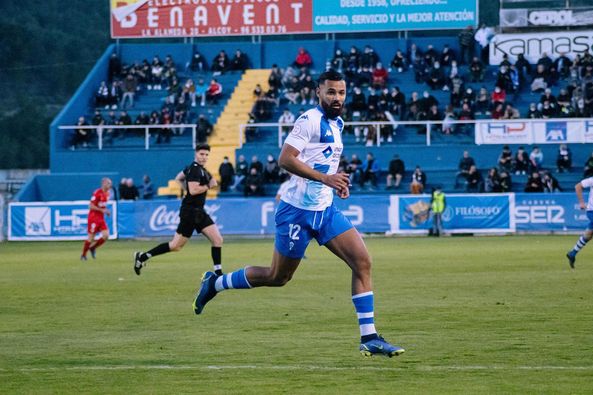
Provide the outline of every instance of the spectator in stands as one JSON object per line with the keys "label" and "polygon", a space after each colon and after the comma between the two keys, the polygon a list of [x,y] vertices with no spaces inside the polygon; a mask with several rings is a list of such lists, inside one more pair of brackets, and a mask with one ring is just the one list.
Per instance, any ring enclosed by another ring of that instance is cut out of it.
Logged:
{"label": "spectator in stands", "polygon": [[473,57],[472,61],[469,66],[470,77],[470,81],[474,83],[477,82],[482,82],[484,78],[484,66],[482,62],[480,61],[478,57]]}
{"label": "spectator in stands", "polygon": [[504,145],[500,154],[497,161],[498,167],[500,170],[511,171],[512,169],[513,154],[509,146],[508,145]]}
{"label": "spectator in stands", "polygon": [[542,118],[547,119],[556,117],[557,113],[556,108],[547,100],[545,100],[541,109]]}
{"label": "spectator in stands", "polygon": [[233,183],[233,179],[235,172],[234,168],[232,164],[229,160],[228,156],[225,156],[222,162],[219,167],[220,183],[220,188],[221,192],[226,192]]}
{"label": "spectator in stands", "polygon": [[435,61],[433,65],[430,69],[428,74],[427,83],[432,90],[438,89],[442,89],[444,85],[445,81],[444,74],[439,62]]}
{"label": "spectator in stands", "polygon": [[425,83],[429,75],[431,68],[425,61],[424,57],[420,57],[416,61],[410,65],[413,68],[415,79],[416,84]]}
{"label": "spectator in stands", "polygon": [[491,99],[486,88],[485,87],[481,87],[477,95],[476,99],[475,108],[475,114],[483,115],[491,115],[490,109],[490,105]]}
{"label": "spectator in stands", "polygon": [[300,89],[301,85],[299,79],[294,75],[286,85],[286,88],[284,92],[284,98],[290,103],[296,105],[298,101],[300,94]]}
{"label": "spectator in stands", "polygon": [[474,159],[470,156],[469,151],[465,150],[463,153],[462,157],[459,162],[458,167],[458,171],[456,175],[454,187],[456,190],[460,184],[460,180],[463,180],[463,184],[467,184],[467,179],[469,172],[470,167],[475,165]]}
{"label": "spectator in stands", "polygon": [[377,179],[380,168],[377,160],[375,159],[373,153],[367,153],[365,161],[362,163],[361,172],[360,183],[360,187],[363,188],[367,182],[371,182],[371,189],[377,187]]}
{"label": "spectator in stands", "polygon": [[525,175],[529,169],[530,163],[529,156],[525,150],[523,146],[519,146],[514,158],[514,166],[515,174],[517,175],[521,174]]}
{"label": "spectator in stands", "polygon": [[[284,108],[282,115],[279,118],[277,122],[281,125],[282,130],[282,134],[283,136],[287,133],[292,129],[292,125],[295,121],[295,117],[292,113],[289,108]],[[288,125],[286,126],[282,126],[283,125]]]}
{"label": "spectator in stands", "polygon": [[263,168],[263,183],[277,183],[279,180],[279,172],[280,168],[277,161],[272,154],[268,154],[267,158],[267,162],[265,164]]}
{"label": "spectator in stands", "polygon": [[534,146],[530,154],[529,155],[530,167],[532,172],[535,171],[540,171],[542,167],[544,159],[544,157],[543,153],[537,145],[535,146]]}
{"label": "spectator in stands", "polygon": [[499,182],[501,190],[502,193],[510,192],[512,188],[512,182],[511,177],[509,172],[505,171],[501,171],[499,174]]}
{"label": "spectator in stands", "polygon": [[230,70],[237,71],[245,71],[249,66],[249,60],[246,54],[245,54],[239,49],[237,49],[233,58],[230,63]]}
{"label": "spectator in stands", "polygon": [[458,74],[453,74],[453,71],[445,87],[451,91],[449,103],[455,107],[459,107],[461,102],[462,97],[464,92],[464,81],[462,77]]}
{"label": "spectator in stands", "polygon": [[570,72],[570,68],[572,67],[573,63],[566,55],[566,53],[562,52],[561,52],[559,57],[554,60],[553,65],[554,68],[557,72],[561,78],[567,78]]}
{"label": "spectator in stands", "polygon": [[349,52],[346,56],[346,69],[345,73],[348,80],[353,80],[355,75],[359,70],[360,68],[360,54],[358,49],[356,46],[352,46]]}
{"label": "spectator in stands", "polygon": [[510,104],[507,104],[502,119],[519,119],[520,115],[519,111]]}
{"label": "spectator in stands", "polygon": [[182,91],[182,87],[181,87],[177,77],[172,77],[167,87],[167,94],[166,103],[169,104],[174,105],[176,102],[179,96]]}
{"label": "spectator in stands", "polygon": [[95,126],[101,126],[105,124],[105,120],[100,110],[96,109],[93,117],[91,121],[91,124]]}
{"label": "spectator in stands", "polygon": [[426,174],[424,173],[419,165],[417,165],[412,175],[412,178],[410,186],[410,192],[413,194],[422,194],[425,188],[427,179]]}
{"label": "spectator in stands", "polygon": [[120,183],[119,189],[120,199],[123,200],[137,200],[139,197],[139,192],[136,186],[135,186],[132,178],[123,178]]}
{"label": "spectator in stands", "polygon": [[249,172],[248,176],[245,179],[244,197],[253,196],[264,196],[264,190],[262,178],[261,173],[259,173],[257,169],[252,167]]}
{"label": "spectator in stands", "polygon": [[489,170],[488,175],[485,181],[485,185],[484,188],[485,192],[489,193],[493,193],[502,192],[502,187],[500,183],[500,179],[499,174],[497,168],[494,167]]}
{"label": "spectator in stands", "polygon": [[557,168],[557,172],[563,173],[564,172],[570,172],[572,165],[572,155],[570,150],[566,144],[560,144],[558,149],[558,153],[556,162]]}
{"label": "spectator in stands", "polygon": [[524,191],[530,193],[538,193],[544,192],[544,186],[541,178],[539,172],[534,170],[531,174],[527,181]]}
{"label": "spectator in stands", "polygon": [[576,105],[574,116],[580,118],[587,118],[593,116],[593,108],[585,106],[585,102],[584,99],[579,99],[577,102],[577,107]]}
{"label": "spectator in stands", "polygon": [[222,86],[217,80],[213,78],[211,81],[207,91],[206,92],[206,99],[210,101],[213,105],[217,105],[218,104],[218,100],[222,97]]}
{"label": "spectator in stands", "polygon": [[408,69],[408,61],[403,53],[400,49],[398,49],[395,54],[390,64],[390,67],[397,72],[400,73]]}
{"label": "spectator in stands", "polygon": [[383,67],[381,62],[378,62],[375,68],[372,73],[372,86],[376,89],[384,89],[387,84],[389,76],[388,70]]}
{"label": "spectator in stands", "polygon": [[363,52],[360,56],[360,67],[362,68],[366,67],[370,70],[374,70],[377,66],[378,62],[380,61],[379,57],[374,50],[370,45],[366,45]]}
{"label": "spectator in stands", "polygon": [[448,44],[445,44],[439,58],[439,62],[442,68],[443,67],[450,67],[453,63],[454,60],[455,62],[455,55],[453,51],[449,46]]}
{"label": "spectator in stands", "polygon": [[506,93],[504,89],[502,87],[497,85],[491,95],[491,99],[492,107],[494,108],[498,104],[502,104],[504,105],[506,101]]}
{"label": "spectator in stands", "polygon": [[154,186],[149,176],[144,174],[143,179],[143,183],[141,187],[142,191],[142,199],[147,200],[151,200],[154,196]]}
{"label": "spectator in stands", "polygon": [[388,104],[389,105],[388,110],[393,118],[397,117],[399,120],[403,120],[405,115],[405,107],[406,101],[405,94],[400,90],[399,86],[396,86],[391,89]]}
{"label": "spectator in stands", "polygon": [[[468,26],[460,32],[458,36],[459,40],[460,52],[460,63],[465,64],[469,63],[472,58],[474,54],[474,31],[473,26]],[[465,62],[467,57],[467,63]]]}
{"label": "spectator in stands", "polygon": [[492,119],[502,119],[504,115],[504,105],[501,103],[496,103],[494,106],[494,108],[491,115]]}
{"label": "spectator in stands", "polygon": [[337,71],[341,73],[346,69],[347,63],[347,58],[340,48],[336,49],[333,57],[330,63],[331,67],[332,68]]}
{"label": "spectator in stands", "polygon": [[112,53],[110,57],[108,67],[108,71],[109,81],[117,80],[120,76],[122,71],[122,67],[121,62],[119,58],[116,53]]}
{"label": "spectator in stands", "polygon": [[520,86],[524,86],[527,76],[530,76],[532,72],[532,68],[530,63],[528,62],[523,53],[517,55],[517,60],[514,65],[517,71],[519,80]]}
{"label": "spectator in stands", "polygon": [[250,162],[249,168],[250,170],[254,168],[255,168],[260,175],[263,173],[264,167],[262,163],[263,162],[260,162],[257,155],[253,155],[251,159],[251,164]]}
{"label": "spectator in stands", "polygon": [[403,177],[405,173],[405,166],[404,161],[400,158],[398,154],[394,154],[393,159],[390,161],[389,166],[388,173],[386,177],[386,190],[393,188],[397,189],[400,185]]}
{"label": "spectator in stands", "polygon": [[196,51],[195,51],[192,57],[190,62],[189,67],[193,72],[197,72],[201,73],[205,72],[208,68],[207,62],[205,58],[200,52]]}
{"label": "spectator in stands", "polygon": [[432,105],[430,108],[426,117],[426,120],[431,121],[433,121],[432,125],[432,131],[437,132],[442,132],[442,125],[440,122],[436,122],[436,121],[440,121],[444,119],[443,115],[440,110],[439,110],[437,105]]}
{"label": "spectator in stands", "polygon": [[270,74],[268,78],[268,85],[272,88],[279,90],[282,86],[282,70],[276,65],[278,64],[273,64],[272,67]]}
{"label": "spectator in stands", "polygon": [[544,188],[544,192],[552,193],[555,192],[562,192],[563,190],[560,186],[558,180],[548,171],[547,171],[543,173],[543,177],[542,181]]}
{"label": "spectator in stands", "polygon": [[299,68],[305,67],[307,69],[311,67],[313,62],[311,57],[309,53],[302,47],[298,48],[298,52],[294,62],[293,61],[293,66]]}
{"label": "spectator in stands", "polygon": [[550,88],[546,88],[541,96],[539,101],[540,105],[543,105],[544,101],[548,101],[553,108],[556,108],[558,103],[556,98],[552,93],[551,89]]}
{"label": "spectator in stands", "polygon": [[482,176],[480,172],[475,165],[472,165],[469,170],[467,177],[466,191],[468,192],[477,193],[482,191],[483,187],[483,180]]}
{"label": "spectator in stands", "polygon": [[530,119],[541,119],[542,117],[542,113],[537,109],[537,105],[534,103],[530,103],[530,106],[527,114],[527,118]]}
{"label": "spectator in stands", "polygon": [[418,62],[422,59],[423,59],[423,54],[421,50],[419,49],[415,43],[412,43],[410,47],[408,49],[406,53],[406,58],[410,67],[414,64]]}
{"label": "spectator in stands", "polygon": [[192,107],[196,107],[196,88],[194,83],[192,79],[190,78],[188,79],[187,79],[182,89],[182,96],[183,96],[185,100],[190,102]]}
{"label": "spectator in stands", "polygon": [[355,85],[359,86],[366,87],[370,86],[372,81],[372,74],[371,69],[366,66],[363,66],[361,70],[356,74]]}
{"label": "spectator in stands", "polygon": [[316,84],[311,75],[307,74],[304,79],[300,83],[300,92],[299,92],[301,100],[301,105],[305,105],[308,99],[310,105],[314,105],[316,98]]}
{"label": "spectator in stands", "polygon": [[129,107],[134,107],[134,97],[138,88],[138,82],[132,74],[128,74],[125,79],[123,83],[123,93],[120,104],[120,108],[126,108],[126,99],[129,103]]}
{"label": "spectator in stands", "polygon": [[434,48],[432,44],[427,45],[427,49],[424,53],[424,60],[428,67],[433,67],[434,63],[438,60],[439,57],[437,52]]}
{"label": "spectator in stands", "polygon": [[198,120],[196,124],[196,144],[207,142],[208,138],[212,132],[213,128],[212,124],[209,121],[204,114],[200,114]]}
{"label": "spectator in stands", "polygon": [[589,158],[588,158],[584,164],[584,173],[583,178],[587,178],[593,176],[593,152]]}
{"label": "spectator in stands", "polygon": [[88,122],[86,120],[84,116],[80,116],[76,125],[77,127],[74,132],[71,144],[71,149],[73,150],[80,147],[86,148],[90,142],[91,137],[92,129],[86,127],[84,126],[88,126]]}
{"label": "spectator in stands", "polygon": [[[132,125],[132,120],[128,112],[124,110],[122,110],[118,119],[117,120],[116,124],[119,126],[128,126]],[[131,131],[131,130],[127,128],[123,128],[118,130],[117,134],[118,134],[120,138],[122,138]]]}
{"label": "spectator in stands", "polygon": [[119,81],[115,80],[114,81],[113,80],[109,89],[109,106],[110,104],[112,110],[117,108],[122,94],[121,91],[121,86]]}
{"label": "spectator in stands", "polygon": [[[475,115],[469,102],[463,102],[461,110],[458,115],[458,120],[463,121],[471,121],[475,119]],[[459,128],[463,134],[470,135],[473,133],[474,125],[473,123],[464,123],[459,125]]]}
{"label": "spectator in stands", "polygon": [[158,55],[155,55],[152,60],[151,67],[150,83],[147,87],[148,90],[152,89],[161,91],[164,77],[164,66]]}
{"label": "spectator in stands", "polygon": [[231,186],[231,190],[235,191],[237,187],[243,182],[245,178],[249,173],[249,165],[244,156],[245,155],[239,155],[238,160],[236,164],[235,171],[235,176],[233,185]]}
{"label": "spectator in stands", "polygon": [[362,162],[356,154],[352,154],[351,159],[345,172],[348,173],[350,180],[350,184],[355,185],[359,182],[361,178]]}
{"label": "spectator in stands", "polygon": [[[144,111],[141,111],[136,118],[134,122],[134,125],[148,125],[150,122],[150,118],[148,114]],[[140,130],[141,134],[144,134],[142,130]]]}
{"label": "spectator in stands", "polygon": [[169,143],[172,135],[172,130],[169,125],[173,122],[172,117],[168,107],[164,106],[161,112],[159,121],[163,126],[159,131],[156,142],[158,144],[162,143],[160,142]]}
{"label": "spectator in stands", "polygon": [[104,107],[108,109],[110,105],[109,90],[105,81],[102,81],[95,95],[95,106],[98,107]]}
{"label": "spectator in stands", "polygon": [[212,64],[211,68],[213,72],[213,75],[219,75],[224,73],[229,69],[230,63],[228,56],[224,50],[221,50],[215,57],[212,62]]}
{"label": "spectator in stands", "polygon": [[195,95],[196,101],[199,97],[200,101],[200,106],[204,108],[206,101],[206,94],[208,90],[209,87],[205,82],[203,78],[199,78],[197,83],[194,87],[195,91]]}
{"label": "spectator in stands", "polygon": [[533,76],[531,84],[531,89],[532,93],[541,91],[545,90],[548,86],[547,75],[545,68],[543,64],[539,64],[536,66],[536,70]]}

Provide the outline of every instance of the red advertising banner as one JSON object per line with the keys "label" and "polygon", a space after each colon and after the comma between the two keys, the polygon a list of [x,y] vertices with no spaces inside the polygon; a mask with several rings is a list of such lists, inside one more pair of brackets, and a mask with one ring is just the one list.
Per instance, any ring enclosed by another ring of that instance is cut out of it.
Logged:
{"label": "red advertising banner", "polygon": [[111,0],[111,37],[116,38],[184,37],[243,35],[262,35],[312,32],[312,0]]}

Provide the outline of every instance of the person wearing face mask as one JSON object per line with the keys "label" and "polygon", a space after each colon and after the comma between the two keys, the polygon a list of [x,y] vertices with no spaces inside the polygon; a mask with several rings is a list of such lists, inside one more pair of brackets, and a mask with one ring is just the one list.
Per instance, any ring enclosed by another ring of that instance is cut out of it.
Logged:
{"label": "person wearing face mask", "polygon": [[232,184],[235,171],[233,165],[229,160],[228,156],[225,156],[222,162],[219,167],[219,173],[221,181],[220,182],[220,188],[221,192],[226,192]]}
{"label": "person wearing face mask", "polygon": [[441,89],[444,85],[445,80],[444,73],[438,61],[435,61],[432,67],[429,72],[428,76],[427,83],[432,90]]}
{"label": "person wearing face mask", "polygon": [[268,154],[266,164],[265,164],[263,173],[264,183],[277,183],[279,178],[279,171],[280,169],[276,160],[272,154]]}

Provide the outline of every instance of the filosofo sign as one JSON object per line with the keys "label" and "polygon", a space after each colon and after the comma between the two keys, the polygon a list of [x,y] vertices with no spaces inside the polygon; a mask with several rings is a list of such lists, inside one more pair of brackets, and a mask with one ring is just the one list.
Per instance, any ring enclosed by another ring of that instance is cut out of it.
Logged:
{"label": "filosofo sign", "polygon": [[504,54],[508,54],[511,61],[515,61],[518,54],[524,54],[526,59],[531,63],[536,63],[542,56],[545,53],[553,59],[557,57],[561,54],[566,54],[569,58],[573,58],[578,54],[582,54],[588,52],[593,46],[593,30],[586,31],[564,32],[544,32],[528,34],[497,34],[492,40],[490,44],[490,65],[499,65],[503,59]]}

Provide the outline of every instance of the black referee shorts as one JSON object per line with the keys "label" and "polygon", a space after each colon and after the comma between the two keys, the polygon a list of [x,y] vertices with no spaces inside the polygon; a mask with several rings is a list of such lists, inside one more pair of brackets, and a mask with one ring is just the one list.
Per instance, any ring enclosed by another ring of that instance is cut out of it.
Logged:
{"label": "black referee shorts", "polygon": [[192,235],[194,230],[199,233],[205,228],[209,226],[214,224],[214,222],[210,216],[202,209],[182,209],[180,212],[180,222],[177,228],[177,233],[189,239]]}

